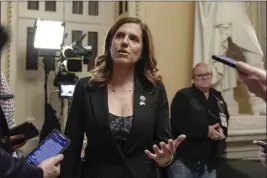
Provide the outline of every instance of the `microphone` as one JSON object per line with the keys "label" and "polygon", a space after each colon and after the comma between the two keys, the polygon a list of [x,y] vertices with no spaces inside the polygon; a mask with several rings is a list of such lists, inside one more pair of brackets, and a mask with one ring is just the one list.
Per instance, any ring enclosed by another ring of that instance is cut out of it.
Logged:
{"label": "microphone", "polygon": [[5,95],[0,95],[0,100],[6,100],[14,98],[14,95],[12,94],[7,94]]}
{"label": "microphone", "polygon": [[0,25],[0,52],[7,41],[8,40],[8,36],[7,32],[2,25],[1,27]]}

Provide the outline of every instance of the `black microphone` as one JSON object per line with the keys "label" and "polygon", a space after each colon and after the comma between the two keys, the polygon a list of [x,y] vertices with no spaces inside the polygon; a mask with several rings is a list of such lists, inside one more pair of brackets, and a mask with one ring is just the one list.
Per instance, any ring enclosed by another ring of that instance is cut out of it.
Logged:
{"label": "black microphone", "polygon": [[5,95],[0,95],[0,100],[6,100],[14,98],[14,95],[12,94],[7,94]]}
{"label": "black microphone", "polygon": [[3,47],[6,43],[8,39],[8,35],[6,30],[5,30],[3,26],[0,26],[0,51],[1,51]]}

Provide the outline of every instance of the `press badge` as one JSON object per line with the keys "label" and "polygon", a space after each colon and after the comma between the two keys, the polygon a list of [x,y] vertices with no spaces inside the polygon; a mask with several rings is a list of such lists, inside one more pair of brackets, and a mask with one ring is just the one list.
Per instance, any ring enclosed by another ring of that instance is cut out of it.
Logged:
{"label": "press badge", "polygon": [[225,114],[224,113],[220,113],[220,117],[221,123],[222,126],[227,128],[228,126]]}

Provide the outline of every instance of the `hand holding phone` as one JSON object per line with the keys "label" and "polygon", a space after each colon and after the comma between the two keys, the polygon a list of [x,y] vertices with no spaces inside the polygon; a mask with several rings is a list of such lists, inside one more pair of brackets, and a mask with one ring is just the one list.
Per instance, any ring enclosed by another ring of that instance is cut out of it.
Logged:
{"label": "hand holding phone", "polygon": [[247,76],[246,72],[245,74],[244,71],[240,70],[238,65],[238,61],[235,60],[231,58],[223,56],[212,55],[212,59],[213,59],[228,66],[233,68],[237,70],[238,70],[238,72],[242,74]]}
{"label": "hand holding phone", "polygon": [[48,159],[44,161],[39,165],[37,166],[41,168],[42,168],[44,174],[43,178],[45,178],[58,177],[60,173],[60,162],[63,160],[64,156],[60,154],[56,156]]}
{"label": "hand holding phone", "polygon": [[13,151],[14,150],[18,149],[24,146],[27,142],[24,138],[25,136],[22,134],[17,134],[19,135],[15,135],[10,137],[10,141],[13,147]]}
{"label": "hand holding phone", "polygon": [[226,65],[236,69],[236,65],[237,61],[228,57],[219,56],[215,55],[212,55],[212,59],[213,59]]}
{"label": "hand holding phone", "polygon": [[[11,141],[12,145],[15,145],[20,144],[35,137],[39,135],[39,131],[37,129],[31,122],[27,121],[11,129],[10,130]],[[12,137],[13,135],[13,139]]]}
{"label": "hand holding phone", "polygon": [[54,157],[63,152],[70,144],[70,140],[64,135],[59,131],[55,129],[28,155],[26,159],[26,161],[30,164],[37,166],[41,164],[44,161],[52,157]]}

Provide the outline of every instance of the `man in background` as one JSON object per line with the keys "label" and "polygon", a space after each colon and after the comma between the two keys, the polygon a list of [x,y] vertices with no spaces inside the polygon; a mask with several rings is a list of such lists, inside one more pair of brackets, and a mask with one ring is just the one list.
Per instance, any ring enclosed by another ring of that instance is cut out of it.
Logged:
{"label": "man in background", "polygon": [[174,163],[170,166],[169,171],[170,178],[216,178],[216,164],[225,157],[226,151],[226,144],[225,140],[227,136],[227,131],[229,115],[226,103],[222,97],[220,92],[212,88],[212,71],[209,65],[203,63],[199,63],[194,67],[192,74],[193,84],[191,87],[182,89],[177,92],[171,104],[171,124],[173,136],[174,138],[181,134],[185,134],[187,137],[176,151],[176,157]]}

